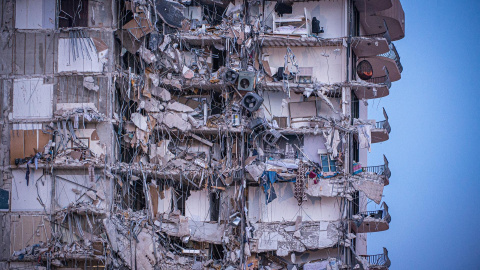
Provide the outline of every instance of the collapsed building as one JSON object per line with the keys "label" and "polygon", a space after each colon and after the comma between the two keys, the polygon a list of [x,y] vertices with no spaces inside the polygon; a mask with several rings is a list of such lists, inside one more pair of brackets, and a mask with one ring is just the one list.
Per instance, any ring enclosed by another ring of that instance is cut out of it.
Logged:
{"label": "collapsed building", "polygon": [[[391,218],[382,195],[391,175],[386,156],[382,165],[367,166],[367,156],[372,143],[387,141],[391,130],[386,110],[382,122],[368,119],[368,101],[388,96],[392,82],[401,79],[402,65],[393,42],[405,37],[404,13],[399,0],[233,1],[211,0],[124,0],[106,1],[84,0],[2,0],[0,6],[0,102],[1,106],[0,245],[0,269],[351,269],[388,269],[390,262],[387,249],[377,255],[367,254],[367,233],[388,230]],[[367,211],[368,202],[379,205],[375,211]]]}

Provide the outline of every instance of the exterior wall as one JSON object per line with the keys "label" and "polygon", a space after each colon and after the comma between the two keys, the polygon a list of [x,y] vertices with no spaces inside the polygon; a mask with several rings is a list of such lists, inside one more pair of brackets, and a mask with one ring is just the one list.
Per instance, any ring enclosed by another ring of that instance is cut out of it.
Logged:
{"label": "exterior wall", "polygon": [[[59,1],[52,0],[5,0],[0,2],[0,113],[0,132],[2,143],[0,147],[0,187],[10,192],[9,210],[0,212],[0,261],[10,260],[13,252],[50,239],[53,235],[46,215],[69,213],[80,216],[73,208],[84,204],[108,218],[99,218],[98,226],[105,224],[108,244],[118,253],[118,244],[126,251],[112,262],[116,268],[121,256],[126,262],[133,251],[141,257],[145,269],[152,269],[159,251],[153,246],[163,241],[164,233],[175,238],[168,238],[168,247],[159,246],[161,251],[181,249],[175,254],[168,252],[161,260],[174,258],[175,267],[170,265],[165,269],[177,269],[180,260],[185,265],[193,264],[192,259],[181,254],[191,252],[200,258],[224,257],[232,265],[238,265],[240,254],[246,259],[258,258],[255,253],[269,252],[264,258],[276,255],[291,265],[326,259],[347,253],[352,231],[346,231],[341,225],[348,224],[347,208],[343,209],[354,190],[353,183],[367,180],[361,175],[351,177],[348,149],[341,153],[344,159],[342,175],[320,181],[308,178],[304,191],[308,199],[299,207],[292,183],[280,182],[273,184],[277,198],[266,205],[263,188],[248,177],[234,178],[244,162],[253,157],[242,155],[265,144],[250,130],[232,126],[221,118],[229,115],[241,97],[224,86],[220,69],[202,82],[221,92],[195,87],[179,91],[188,81],[186,74],[203,75],[190,66],[198,59],[193,52],[188,52],[176,38],[195,31],[180,30],[171,35],[162,33],[174,29],[169,26],[146,30],[169,40],[162,49],[150,44],[155,35],[146,36],[137,44],[126,44],[128,39],[134,43],[130,33],[125,28],[119,41],[115,39],[117,10],[122,8],[114,1],[88,0],[86,27],[59,30],[56,24]],[[309,98],[300,93],[272,92],[260,85],[257,89],[264,99],[262,110],[244,115],[241,123],[246,125],[254,117],[264,117],[269,122],[276,116],[288,117],[288,130],[280,130],[303,145],[303,150],[312,162],[321,163],[319,152],[328,149],[322,132],[334,126],[344,135],[353,131],[349,123],[351,90],[347,85],[351,59],[347,59],[347,37],[350,29],[347,5],[354,1],[326,1],[294,2],[292,16],[303,15],[305,9],[320,21],[325,33],[317,35],[322,39],[316,46],[290,46],[299,67],[312,67],[315,92]],[[76,123],[75,136],[88,141],[89,148],[65,155],[37,169],[30,163],[30,180],[27,186],[25,165],[15,166],[15,158],[30,157],[43,150],[45,143],[51,140],[58,146],[62,144],[60,137],[70,135],[71,128],[61,125],[67,121]],[[190,90],[216,100],[215,110],[222,109],[204,125],[193,129],[196,120],[187,119],[187,114],[194,110],[178,100],[175,105],[170,99],[179,98]],[[284,65],[287,47],[266,47],[245,62],[258,68],[256,60],[263,58],[269,63],[273,75]],[[202,34],[201,48],[211,69],[213,48],[222,54],[225,37],[215,36],[221,42],[212,46],[203,46],[203,38],[208,41],[213,28]],[[91,234],[69,236],[76,231],[56,226],[57,230],[64,234],[61,241],[68,244],[96,238]],[[185,214],[173,210],[172,198],[178,187],[190,194],[185,200]],[[89,107],[104,120],[88,121],[62,112],[66,108],[76,112]],[[144,226],[135,252],[132,248],[131,228],[120,224],[139,221]],[[166,162],[153,162],[148,152],[160,139],[173,142],[169,148],[155,157]],[[314,129],[314,122],[302,121],[293,125],[290,118],[300,113],[329,119]],[[291,177],[294,170],[267,165],[265,160],[256,159],[250,162],[262,170],[280,171]],[[356,254],[367,254],[367,234],[356,234]],[[267,1],[264,12],[267,26],[272,26],[272,14],[276,1]],[[186,133],[166,125],[167,120],[178,121],[190,127]],[[121,206],[113,203],[125,199],[126,191],[132,192],[135,205]],[[197,180],[183,177],[188,174],[199,179],[199,171],[203,180],[194,190],[181,185]],[[148,183],[153,202],[142,201],[142,183]],[[249,5],[251,19],[263,12],[259,1]],[[29,262],[0,263],[0,269],[11,267],[33,267]],[[41,132],[52,122],[59,131],[55,138]],[[227,67],[238,71],[242,56],[230,55],[232,62]],[[129,1],[143,7],[127,11],[136,14],[155,10],[142,9],[147,1]],[[134,112],[147,120],[141,129],[130,117]],[[82,151],[94,153],[93,161],[72,157]],[[167,86],[162,76],[180,78],[176,87]],[[325,97],[320,93],[327,88],[338,89],[337,97]],[[231,33],[240,44],[247,35],[236,28]],[[368,165],[368,149],[360,149],[360,164]],[[360,100],[360,119],[368,119],[368,108]],[[367,210],[367,196],[360,191],[360,211]],[[211,220],[212,205],[219,206],[218,220]],[[128,163],[116,164],[121,155],[129,151]],[[208,249],[219,248],[209,244],[220,246],[225,250],[214,256]],[[238,218],[248,211],[246,222],[238,223]],[[157,118],[146,109],[146,102],[155,110]],[[140,55],[127,45],[142,47]],[[72,38],[73,33],[81,30],[85,36]],[[375,183],[374,191],[383,190],[382,183]],[[88,228],[83,215],[78,226]],[[195,165],[196,158],[206,161],[205,165]],[[169,110],[168,103],[181,108]],[[291,37],[281,36],[287,44]],[[258,46],[257,40],[251,39],[252,43]],[[200,134],[195,141],[192,134]],[[105,260],[105,252],[98,261]]]}
{"label": "exterior wall", "polygon": [[[313,73],[312,80],[327,84],[339,83],[345,81],[346,77],[345,67],[346,63],[346,49],[341,45],[336,46],[318,47],[290,47],[295,57],[299,67],[313,67]],[[285,61],[284,57],[287,51],[285,47],[271,47],[263,49],[264,55],[268,55],[268,59],[272,75],[277,72],[278,67],[283,67]],[[295,71],[291,64],[289,64],[289,71]]]}
{"label": "exterior wall", "polygon": [[55,12],[55,0],[17,0],[15,8],[15,24],[16,28],[21,29],[54,29],[56,17]]}
{"label": "exterior wall", "polygon": [[[323,1],[301,2],[295,2],[293,6],[291,16],[304,15],[304,10],[305,8],[310,15],[310,19],[316,17],[321,23],[321,25],[324,29],[325,33],[318,35],[323,38],[330,38],[343,37],[347,34],[345,31],[347,22],[344,11],[345,9],[345,1]],[[274,11],[276,1],[266,1],[265,7],[266,21],[266,25],[271,27],[273,19],[271,15]]]}
{"label": "exterior wall", "polygon": [[[290,117],[291,113],[289,103],[302,102],[305,100],[303,94],[298,94],[291,92],[289,98],[286,92],[267,92],[266,90],[263,94],[264,101],[262,105],[264,109],[264,114],[266,119],[270,121],[275,117]],[[309,116],[326,116],[331,117],[335,119],[340,119],[340,112],[342,111],[340,102],[341,102],[340,98],[328,98],[333,107],[338,114],[334,112],[328,104],[322,99],[318,97],[310,96],[306,101],[316,101],[316,111],[310,112]],[[290,120],[288,123],[290,124]]]}
{"label": "exterior wall", "polygon": [[248,191],[248,208],[249,206],[248,218],[253,222],[270,222],[295,221],[298,216],[302,216],[302,221],[336,221],[340,219],[341,215],[337,198],[322,198],[308,197],[308,200],[299,207],[293,193],[294,187],[292,183],[275,183],[274,186],[277,198],[265,206],[265,195],[261,187],[250,187]]}
{"label": "exterior wall", "polygon": [[186,201],[185,206],[185,216],[192,220],[197,221],[210,221],[210,202],[209,191],[206,189],[198,191],[191,191],[191,194]]}
{"label": "exterior wall", "polygon": [[25,176],[26,178],[26,170],[22,169],[12,171],[13,177],[13,181],[11,199],[12,197],[11,212],[22,211],[34,211],[43,212],[44,208],[37,199],[38,196],[43,203],[47,211],[50,211],[51,201],[51,194],[52,186],[50,177],[42,177],[43,173],[43,169],[35,170],[32,165],[29,184],[27,187]]}

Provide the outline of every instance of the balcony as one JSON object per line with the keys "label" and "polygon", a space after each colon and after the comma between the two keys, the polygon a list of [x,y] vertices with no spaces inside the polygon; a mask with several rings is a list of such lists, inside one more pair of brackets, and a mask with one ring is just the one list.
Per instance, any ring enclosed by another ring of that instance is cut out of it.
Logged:
{"label": "balcony", "polygon": [[394,60],[397,67],[400,73],[404,72],[403,71],[403,67],[400,61],[400,57],[397,50],[395,46],[392,42],[389,46],[390,50],[388,52],[381,54],[377,55],[380,57],[385,57]]}
{"label": "balcony", "polygon": [[391,87],[391,83],[389,74],[388,69],[384,66],[384,76],[376,77],[363,81],[362,80],[355,82],[351,82],[350,86],[354,91],[357,98],[362,99],[371,99],[384,97],[389,95],[389,90]]}
{"label": "balcony", "polygon": [[391,38],[388,29],[386,31],[381,33],[370,35],[364,35],[356,37],[353,37],[352,42],[352,49],[357,57],[365,57],[374,56],[386,53],[390,50]]}
{"label": "balcony", "polygon": [[384,154],[384,164],[382,165],[374,166],[362,167],[362,172],[365,173],[372,173],[376,175],[381,176],[384,178],[384,186],[390,185],[389,184],[389,179],[391,176],[391,172],[388,165],[389,164],[387,159]]}
{"label": "balcony", "polygon": [[405,35],[405,13],[399,0],[391,0],[391,7],[386,9],[382,9],[389,5],[388,1],[382,0],[362,0],[356,2],[357,9],[360,9],[360,21],[365,32],[367,34],[371,35],[385,32],[388,28],[392,41],[401,40]]}
{"label": "balcony", "polygon": [[388,254],[388,250],[385,248],[383,248],[383,254],[371,255],[359,255],[369,264],[368,269],[373,269],[386,270],[391,266],[391,262],[389,259]]}
{"label": "balcony", "polygon": [[393,0],[355,0],[355,4],[358,11],[361,12],[377,12],[389,9],[393,6],[392,1]]}
{"label": "balcony", "polygon": [[383,77],[388,74],[388,77],[391,82],[397,81],[401,79],[401,74],[403,70],[403,67],[400,61],[400,57],[396,48],[392,42],[389,46],[389,51],[385,53],[374,56],[368,57],[358,58],[358,64],[363,60],[367,60],[371,64],[372,68],[373,76],[373,80],[379,77]]}
{"label": "balcony", "polygon": [[374,143],[383,142],[389,139],[389,135],[391,131],[391,127],[388,121],[388,116],[384,108],[383,107],[383,112],[385,119],[386,120],[380,121],[375,123],[375,127],[371,131],[371,142]]}
{"label": "balcony", "polygon": [[353,216],[351,221],[351,225],[353,229],[356,233],[366,233],[384,231],[389,229],[389,224],[391,221],[391,217],[388,211],[388,206],[384,201],[382,204],[382,209],[373,211],[369,211],[361,212]]}

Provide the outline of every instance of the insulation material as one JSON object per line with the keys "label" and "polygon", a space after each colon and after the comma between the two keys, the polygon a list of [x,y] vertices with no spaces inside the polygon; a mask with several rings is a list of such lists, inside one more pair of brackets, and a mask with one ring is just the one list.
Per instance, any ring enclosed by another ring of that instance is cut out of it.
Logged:
{"label": "insulation material", "polygon": [[365,179],[361,179],[363,180],[356,180],[352,182],[353,185],[355,189],[364,192],[367,197],[375,202],[375,203],[380,204],[382,197],[384,188],[384,184],[380,182],[369,181]]}
{"label": "insulation material", "polygon": [[31,79],[18,79],[14,80],[13,95],[13,119],[47,119],[52,117],[53,111],[53,84],[44,84],[44,80],[41,78],[35,78]]}
{"label": "insulation material", "polygon": [[359,125],[361,126],[357,126],[358,137],[359,143],[359,147],[362,148],[367,148],[370,153],[371,141],[371,132],[372,126],[370,125]]}
{"label": "insulation material", "polygon": [[133,113],[131,118],[136,127],[144,131],[147,131],[148,129],[147,121],[147,117],[142,115],[139,113]]}
{"label": "insulation material", "polygon": [[150,161],[150,162],[155,163],[157,163],[161,165],[166,165],[169,161],[175,157],[168,149],[168,145],[170,141],[171,140],[164,140],[160,142],[159,141],[158,145],[150,145],[149,155]]}
{"label": "insulation material", "polygon": [[323,132],[323,136],[325,140],[324,144],[328,153],[330,154],[330,158],[335,160],[338,156],[338,146],[341,142],[339,132],[337,129],[332,128],[328,130]]}

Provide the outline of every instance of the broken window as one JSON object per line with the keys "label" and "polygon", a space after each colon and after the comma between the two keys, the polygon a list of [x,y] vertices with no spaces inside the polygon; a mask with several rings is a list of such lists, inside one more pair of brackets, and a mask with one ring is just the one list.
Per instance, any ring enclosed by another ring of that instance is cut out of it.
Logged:
{"label": "broken window", "polygon": [[321,155],[322,168],[323,172],[335,172],[337,171],[336,160],[332,160],[328,155]]}
{"label": "broken window", "polygon": [[9,210],[10,203],[9,196],[9,191],[0,188],[0,211],[3,210]]}
{"label": "broken window", "polygon": [[357,139],[354,138],[353,141],[353,160],[357,162],[359,162],[359,144],[357,140]]}
{"label": "broken window", "polygon": [[59,0],[59,12],[58,19],[59,27],[63,28],[76,27],[88,27],[88,0]]}
{"label": "broken window", "polygon": [[358,119],[360,115],[359,116],[360,112],[359,105],[359,100],[353,91],[352,92],[351,97],[352,95],[351,106],[352,123],[353,125],[353,119]]}

